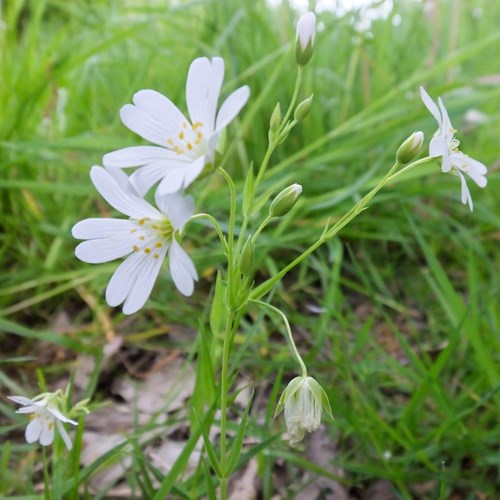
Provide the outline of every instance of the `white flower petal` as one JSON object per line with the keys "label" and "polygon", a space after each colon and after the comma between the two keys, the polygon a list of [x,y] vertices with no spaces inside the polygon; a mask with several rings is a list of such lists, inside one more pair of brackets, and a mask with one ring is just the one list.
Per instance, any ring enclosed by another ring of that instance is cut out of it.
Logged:
{"label": "white flower petal", "polygon": [[166,216],[170,221],[174,229],[178,230],[183,228],[185,224],[193,214],[194,210],[194,199],[190,196],[183,196],[180,192],[171,194],[162,195],[157,191],[155,195],[155,200],[158,207]]}
{"label": "white flower petal", "polygon": [[106,218],[99,219],[97,218],[91,218],[78,222],[72,229],[72,234],[75,239],[91,239],[117,237],[121,237],[127,234],[132,230],[137,228],[137,226],[133,221],[120,219]]}
{"label": "white flower petal", "polygon": [[23,414],[27,414],[39,412],[40,408],[34,405],[30,405],[32,406],[27,406],[19,408],[16,412],[16,413]]}
{"label": "white flower petal", "polygon": [[439,135],[432,138],[430,142],[429,149],[429,155],[432,157],[438,157],[446,155],[449,153],[448,144],[444,137]]}
{"label": "white flower petal", "polygon": [[188,166],[184,170],[184,172],[182,188],[185,189],[200,175],[204,168],[206,163],[206,156],[201,156],[194,161]]}
{"label": "white flower petal", "polygon": [[137,92],[133,97],[133,102],[140,110],[144,112],[161,127],[162,132],[164,133],[163,142],[159,141],[159,145],[167,145],[166,141],[170,138],[176,137],[182,128],[183,124],[187,124],[187,120],[179,109],[166,97],[157,91],[147,89]]}
{"label": "white flower petal", "polygon": [[159,184],[157,190],[160,195],[171,194],[179,191],[184,188],[184,178],[186,173],[187,167],[183,167],[181,168],[172,168],[168,171]]}
{"label": "white flower petal", "polygon": [[216,57],[209,61],[206,57],[194,59],[189,69],[186,85],[186,100],[188,109],[192,123],[201,122],[206,135],[211,135],[214,129],[217,104],[224,75],[224,63],[221,57]]}
{"label": "white flower petal", "polygon": [[420,87],[420,92],[422,100],[424,104],[434,117],[438,123],[440,128],[441,128],[443,120],[440,112],[437,106],[423,87]]}
{"label": "white flower petal", "polygon": [[155,258],[151,255],[146,259],[142,268],[124,303],[123,310],[123,314],[133,314],[142,308],[148,299],[154,286],[166,253],[166,249],[165,245],[157,252],[158,258]]}
{"label": "white flower petal", "polygon": [[198,278],[196,270],[189,256],[180,246],[175,240],[173,240],[169,250],[169,267],[173,282],[180,293],[186,296],[191,296],[194,290],[194,283]]}
{"label": "white flower petal", "polygon": [[480,175],[486,175],[487,173],[487,168],[485,165],[478,161],[472,158],[466,156],[467,160],[467,164],[470,170]]}
{"label": "white flower petal", "polygon": [[465,204],[468,202],[470,210],[473,211],[473,205],[471,196],[464,175],[459,171],[457,171],[458,174],[461,180],[461,199],[463,204]]}
{"label": "white flower petal", "polygon": [[443,134],[449,143],[453,140],[454,130],[452,125],[447,111],[440,96],[438,99],[439,108],[441,113],[442,119],[441,130]]}
{"label": "white flower petal", "polygon": [[304,14],[300,17],[296,27],[296,38],[300,39],[300,44],[303,51],[305,50],[309,42],[314,43],[316,27],[316,18],[314,13],[309,11]]}
{"label": "white flower petal", "polygon": [[95,166],[91,170],[90,175],[95,187],[103,197],[112,207],[126,215],[136,218],[141,218],[143,217],[156,218],[160,217],[158,211],[138,195],[134,195],[130,192],[124,191],[120,185],[108,171],[101,167]]}
{"label": "white flower petal", "polygon": [[149,257],[141,252],[134,253],[123,262],[118,267],[113,274],[106,289],[105,295],[106,301],[111,307],[115,307],[124,302],[136,280],[138,275],[142,270],[145,260]]}
{"label": "white flower petal", "polygon": [[248,86],[243,86],[235,91],[224,101],[218,113],[215,129],[215,133],[221,130],[225,127],[235,118],[247,101],[250,95],[250,90]]}
{"label": "white flower petal", "polygon": [[111,152],[103,156],[103,165],[106,167],[119,168],[134,167],[138,167],[150,164],[156,162],[164,162],[176,159],[177,155],[176,153],[163,147],[153,146],[132,146]]}
{"label": "white flower petal", "polygon": [[31,399],[21,396],[7,396],[7,398],[21,405],[33,405],[34,403]]}
{"label": "white flower petal", "polygon": [[168,162],[164,161],[160,161],[149,164],[138,169],[130,176],[130,181],[135,187],[138,193],[142,196],[156,183],[163,178],[169,175],[173,170],[177,170],[180,172],[191,164],[189,160],[179,158]]}
{"label": "white flower petal", "polygon": [[69,423],[73,425],[77,425],[77,422],[68,418],[61,413],[58,409],[52,406],[48,406],[47,409],[56,419],[62,422]]}
{"label": "white flower petal", "polygon": [[42,432],[42,422],[40,416],[36,415],[28,424],[26,428],[25,434],[25,438],[28,443],[32,443],[38,441]]}
{"label": "white flower petal", "polygon": [[42,423],[42,428],[39,440],[40,444],[44,446],[47,446],[53,443],[54,437],[54,430],[55,422],[54,418],[49,420],[45,420],[43,424]]}
{"label": "white flower petal", "polygon": [[60,421],[56,420],[56,426],[69,452],[70,451],[71,451],[73,447],[72,442],[66,430],[63,425]]}
{"label": "white flower petal", "polygon": [[75,252],[76,257],[84,262],[94,264],[108,262],[125,256],[133,252],[133,247],[136,243],[138,238],[136,232],[123,237],[116,237],[88,240],[81,243],[76,247]]}
{"label": "white flower petal", "polygon": [[70,438],[67,432],[62,423],[58,420],[56,420],[56,426],[58,430],[58,431],[62,438],[69,452],[72,448],[72,443]]}

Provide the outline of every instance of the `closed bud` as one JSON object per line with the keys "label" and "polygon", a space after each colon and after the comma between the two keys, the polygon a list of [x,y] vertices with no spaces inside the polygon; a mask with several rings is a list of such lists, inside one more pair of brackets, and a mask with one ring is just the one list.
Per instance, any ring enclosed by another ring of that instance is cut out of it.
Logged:
{"label": "closed bud", "polygon": [[270,123],[270,128],[271,132],[276,133],[279,128],[280,127],[282,118],[281,113],[280,103],[278,102],[271,116]]}
{"label": "closed bud", "polygon": [[302,193],[302,186],[298,184],[293,184],[280,192],[272,202],[270,207],[269,214],[272,217],[281,217],[285,215],[292,209],[301,193]]}
{"label": "closed bud", "polygon": [[297,24],[296,33],[296,40],[295,55],[297,63],[301,66],[306,65],[312,57],[314,44],[316,25],[316,18],[313,12],[307,12],[301,16]]}
{"label": "closed bud", "polygon": [[247,276],[251,276],[253,269],[254,250],[252,240],[249,236],[243,248],[239,257],[239,267],[241,272]]}
{"label": "closed bud", "polygon": [[313,99],[313,95],[310,96],[310,97],[302,101],[296,108],[294,114],[294,119],[298,122],[302,121],[309,113],[312,103]]}
{"label": "closed bud", "polygon": [[396,158],[399,164],[406,164],[412,161],[416,156],[420,150],[424,140],[424,135],[422,131],[417,131],[412,134],[402,143],[397,152]]}

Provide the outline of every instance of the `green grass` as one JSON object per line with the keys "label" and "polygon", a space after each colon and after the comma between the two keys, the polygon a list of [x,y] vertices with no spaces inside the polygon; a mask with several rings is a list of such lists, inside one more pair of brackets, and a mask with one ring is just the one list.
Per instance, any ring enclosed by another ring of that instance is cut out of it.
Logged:
{"label": "green grass", "polygon": [[[277,434],[285,428],[282,419],[271,419],[280,392],[297,371],[278,324],[251,306],[242,324],[232,369],[238,368],[252,384],[256,396],[247,422],[251,443],[244,443],[239,469],[256,457],[259,489],[266,499],[279,492],[289,497],[303,488],[302,473],[338,480],[353,493],[386,478],[399,498],[497,497],[500,431],[498,426],[500,329],[498,268],[499,200],[500,61],[498,57],[500,4],[486,0],[438,1],[439,15],[425,14],[419,2],[395,0],[394,13],[402,17],[398,27],[390,19],[373,21],[369,36],[354,31],[350,14],[339,18],[324,11],[312,62],[306,67],[302,97],[315,93],[312,111],[274,155],[262,187],[274,192],[296,181],[304,186],[303,196],[291,215],[265,229],[256,251],[258,282],[284,266],[317,238],[328,218],[339,218],[390,169],[397,146],[414,130],[423,129],[428,143],[436,124],[418,98],[419,85],[444,98],[465,152],[489,166],[488,187],[482,191],[470,182],[475,208],[473,215],[460,202],[459,179],[441,174],[438,164],[413,171],[381,191],[368,210],[285,278],[272,295],[273,304],[286,312],[308,367],[330,396],[335,422],[326,421],[325,432],[335,449],[323,462],[289,446]],[[131,320],[105,306],[104,289],[115,265],[90,266],[75,259],[70,228],[81,219],[111,213],[90,182],[88,171],[106,152],[141,141],[121,124],[117,112],[139,88],[156,88],[184,108],[185,75],[193,57],[221,55],[226,61],[225,95],[244,82],[251,87],[251,100],[229,132],[230,155],[227,165],[241,192],[250,161],[260,162],[267,147],[268,121],[278,100],[284,108],[290,100],[296,71],[292,48],[297,14],[284,3],[272,11],[264,1],[215,0],[175,2],[16,0],[0,3],[0,227],[0,343],[0,393],[34,395],[37,391],[36,368],[42,369],[50,385],[68,377],[83,354],[97,360],[88,394],[98,403],[111,397],[107,380],[126,370],[119,357],[111,358],[112,369],[99,363],[109,328],[124,337],[124,351],[160,357],[175,350],[191,361],[205,390],[197,389],[190,403],[207,422],[214,418],[207,391],[215,394],[213,372],[221,352],[207,330],[210,299],[223,255],[214,232],[202,223],[189,225],[189,248],[202,278],[193,297],[185,301],[174,289],[167,272],[160,279],[146,307]],[[39,447],[25,445],[13,406],[2,398],[0,405],[0,496],[40,499],[41,455]],[[146,431],[167,435],[175,421],[129,428],[129,442],[106,458],[132,456],[132,465],[125,477],[136,497],[151,498],[162,475],[145,454]],[[208,496],[216,489],[207,457],[191,477],[182,474],[198,435],[194,432],[166,482],[180,498]],[[199,208],[227,225],[228,195],[222,179],[212,174],[192,187]],[[78,494],[94,498],[85,488],[97,465],[78,468],[74,452],[55,484],[54,498],[78,498]],[[464,113],[473,108],[487,114],[485,124],[465,124]],[[184,413],[183,424],[197,425],[195,416]],[[77,483],[67,480],[77,468]],[[274,479],[277,473],[286,479],[284,485]]]}

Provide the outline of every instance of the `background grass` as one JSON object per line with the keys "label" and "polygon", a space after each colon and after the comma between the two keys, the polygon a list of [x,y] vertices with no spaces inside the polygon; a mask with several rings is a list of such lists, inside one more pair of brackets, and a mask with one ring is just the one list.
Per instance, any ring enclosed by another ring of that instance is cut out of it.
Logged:
{"label": "background grass", "polygon": [[[401,141],[418,128],[429,138],[437,127],[417,95],[422,83],[434,97],[443,96],[465,152],[489,166],[488,187],[482,191],[470,182],[475,208],[473,215],[459,202],[459,179],[441,174],[437,165],[416,170],[379,193],[369,210],[291,274],[274,293],[271,301],[288,315],[309,368],[328,391],[336,421],[325,423],[330,448],[323,459],[291,448],[278,438],[262,449],[246,446],[248,461],[253,449],[258,461],[258,490],[265,499],[276,493],[292,498],[307,486],[307,480],[340,478],[350,496],[362,495],[383,479],[389,481],[388,496],[413,497],[493,498],[499,494],[498,362],[500,337],[498,254],[499,218],[500,61],[498,24],[500,3],[486,0],[393,1],[392,13],[360,32],[358,22],[367,12],[321,12],[314,59],[306,69],[303,96],[316,95],[312,112],[275,154],[263,187],[275,191],[297,181],[305,192],[293,214],[264,232],[257,247],[258,281],[282,267],[315,239],[329,217],[339,217],[385,174]],[[290,99],[296,70],[291,49],[297,13],[285,1],[273,9],[262,0],[165,1],[12,0],[0,3],[0,207],[1,331],[0,386],[3,394],[36,394],[36,369],[41,367],[50,385],[67,376],[84,353],[99,361],[105,344],[117,333],[140,355],[176,350],[207,362],[192,334],[175,334],[180,324],[189,333],[208,320],[207,303],[223,256],[212,231],[194,223],[189,229],[190,252],[202,278],[194,296],[187,301],[175,291],[166,273],[160,279],[146,308],[127,322],[119,309],[106,308],[103,292],[114,265],[89,266],[74,258],[70,227],[80,219],[111,213],[88,179],[89,166],[100,163],[103,153],[141,141],[121,124],[117,112],[139,88],[153,88],[167,95],[183,109],[185,76],[193,57],[221,55],[226,60],[225,94],[245,82],[252,90],[251,100],[229,132],[231,173],[241,188],[250,160],[259,163],[266,149],[268,120],[277,101],[286,106]],[[244,323],[236,364],[254,385],[257,398],[249,418],[250,433],[262,443],[276,435],[284,425],[271,419],[277,392],[297,373],[277,325],[251,309]],[[0,486],[1,495],[33,494],[40,477],[39,448],[23,444],[10,402],[0,401],[2,452]],[[199,207],[225,223],[229,197],[222,180],[213,175],[192,187]],[[135,428],[134,466],[125,478],[137,497],[151,497],[155,470],[141,462],[141,428]],[[179,496],[207,495],[204,464],[191,480],[176,477]],[[97,363],[87,392],[96,402],[110,395]],[[485,114],[481,124],[471,118],[471,109]],[[278,472],[287,479],[281,483],[275,479]],[[115,359],[115,371],[124,369]]]}

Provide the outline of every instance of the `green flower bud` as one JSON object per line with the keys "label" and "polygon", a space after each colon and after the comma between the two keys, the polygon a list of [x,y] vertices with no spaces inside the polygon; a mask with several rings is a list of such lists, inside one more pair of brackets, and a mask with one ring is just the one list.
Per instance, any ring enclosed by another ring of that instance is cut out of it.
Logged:
{"label": "green flower bud", "polygon": [[316,18],[313,12],[308,12],[301,16],[297,24],[296,33],[296,42],[295,55],[297,63],[301,66],[306,65],[311,59],[313,52],[316,23]]}
{"label": "green flower bud", "polygon": [[281,124],[282,117],[281,112],[280,103],[278,102],[275,107],[270,120],[270,131],[274,133],[278,130]]}
{"label": "green flower bud", "polygon": [[402,143],[397,152],[396,158],[399,164],[406,164],[412,161],[416,156],[420,150],[424,140],[424,135],[422,131],[417,131],[412,134]]}
{"label": "green flower bud", "polygon": [[249,236],[243,248],[239,257],[239,267],[242,273],[249,276],[252,274],[253,270],[254,250],[252,240]]}
{"label": "green flower bud", "polygon": [[272,202],[270,207],[269,214],[272,217],[281,217],[285,215],[292,209],[301,193],[302,193],[302,186],[298,184],[293,184],[280,192]]}
{"label": "green flower bud", "polygon": [[309,113],[312,103],[313,99],[313,95],[310,96],[310,97],[302,101],[296,108],[294,114],[294,119],[298,122],[302,121]]}

